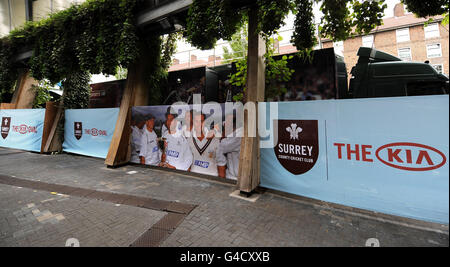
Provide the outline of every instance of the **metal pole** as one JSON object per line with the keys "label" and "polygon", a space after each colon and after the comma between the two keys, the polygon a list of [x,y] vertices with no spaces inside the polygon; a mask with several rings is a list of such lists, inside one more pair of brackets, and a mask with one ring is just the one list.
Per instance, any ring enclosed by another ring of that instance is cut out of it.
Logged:
{"label": "metal pole", "polygon": [[318,38],[319,44],[319,48],[322,49],[323,48],[323,44],[322,44],[320,32],[318,23],[317,26]]}
{"label": "metal pole", "polygon": [[12,11],[11,0],[8,0],[9,16],[9,31],[12,31]]}
{"label": "metal pole", "polygon": [[190,69],[191,65],[191,50],[189,50],[188,53],[188,62],[189,62],[188,66]]}
{"label": "metal pole", "polygon": [[32,21],[33,19],[33,8],[32,6],[33,4],[31,0],[25,0],[25,9],[26,17],[26,21]]}

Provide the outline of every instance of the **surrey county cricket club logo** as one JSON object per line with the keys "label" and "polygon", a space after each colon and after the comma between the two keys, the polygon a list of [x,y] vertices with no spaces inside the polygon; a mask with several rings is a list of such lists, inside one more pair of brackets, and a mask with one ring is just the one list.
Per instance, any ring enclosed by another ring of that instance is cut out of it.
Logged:
{"label": "surrey county cricket club logo", "polygon": [[82,135],[82,122],[74,122],[74,134],[76,139],[79,140],[81,139]]}
{"label": "surrey county cricket club logo", "polygon": [[278,120],[276,124],[279,126],[274,128],[278,130],[278,142],[274,149],[276,155],[278,160],[283,167],[290,172],[295,175],[303,174],[312,169],[317,161],[319,153],[318,128],[318,120]]}
{"label": "surrey county cricket club logo", "polygon": [[8,135],[10,129],[11,117],[2,117],[1,128],[1,135],[3,139],[7,139],[6,138]]}

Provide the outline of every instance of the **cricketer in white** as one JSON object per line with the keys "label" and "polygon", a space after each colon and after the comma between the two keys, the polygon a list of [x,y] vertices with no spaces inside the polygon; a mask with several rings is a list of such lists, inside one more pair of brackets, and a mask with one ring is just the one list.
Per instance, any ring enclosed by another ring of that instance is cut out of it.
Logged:
{"label": "cricketer in white", "polygon": [[159,165],[161,157],[161,152],[158,145],[157,136],[154,131],[154,127],[155,119],[151,114],[146,122],[146,126],[144,130],[144,134],[142,135],[141,142],[140,153],[139,155],[141,160],[141,164],[143,164],[155,166]]}
{"label": "cricketer in white", "polygon": [[180,123],[176,120],[172,120],[170,126],[170,131],[162,136],[165,141],[165,150],[162,157],[161,167],[165,167],[179,170],[188,171],[191,166],[193,162],[193,156],[189,144],[187,140],[182,134],[180,127]]}
{"label": "cricketer in white", "polygon": [[225,166],[217,166],[217,161],[220,156],[219,148],[220,140],[217,138],[207,138],[208,134],[201,130],[205,128],[204,126],[205,114],[197,114],[193,116],[193,126],[194,132],[188,140],[193,156],[193,163],[191,167],[191,172],[194,172],[214,176],[219,176],[223,177],[225,174]]}

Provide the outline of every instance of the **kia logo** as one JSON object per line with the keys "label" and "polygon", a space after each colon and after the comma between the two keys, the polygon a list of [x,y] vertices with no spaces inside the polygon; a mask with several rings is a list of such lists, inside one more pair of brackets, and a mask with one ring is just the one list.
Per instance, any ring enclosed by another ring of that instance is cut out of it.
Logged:
{"label": "kia logo", "polygon": [[385,145],[377,149],[376,154],[376,158],[384,164],[391,167],[403,170],[414,171],[428,171],[440,168],[446,163],[446,157],[442,152],[432,147],[421,144],[413,143],[400,142],[398,143],[393,143]]}

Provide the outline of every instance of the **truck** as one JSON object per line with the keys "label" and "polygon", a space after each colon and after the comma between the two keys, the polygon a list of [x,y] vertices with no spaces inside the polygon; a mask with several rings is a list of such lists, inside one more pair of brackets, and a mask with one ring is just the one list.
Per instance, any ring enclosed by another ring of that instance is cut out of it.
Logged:
{"label": "truck", "polygon": [[385,97],[431,95],[448,94],[449,90],[449,79],[446,75],[439,73],[427,62],[423,63],[417,62],[402,61],[401,59],[387,53],[372,48],[362,47],[358,51],[357,56],[359,56],[357,64],[352,68],[350,81],[347,94],[345,98],[362,98]]}

